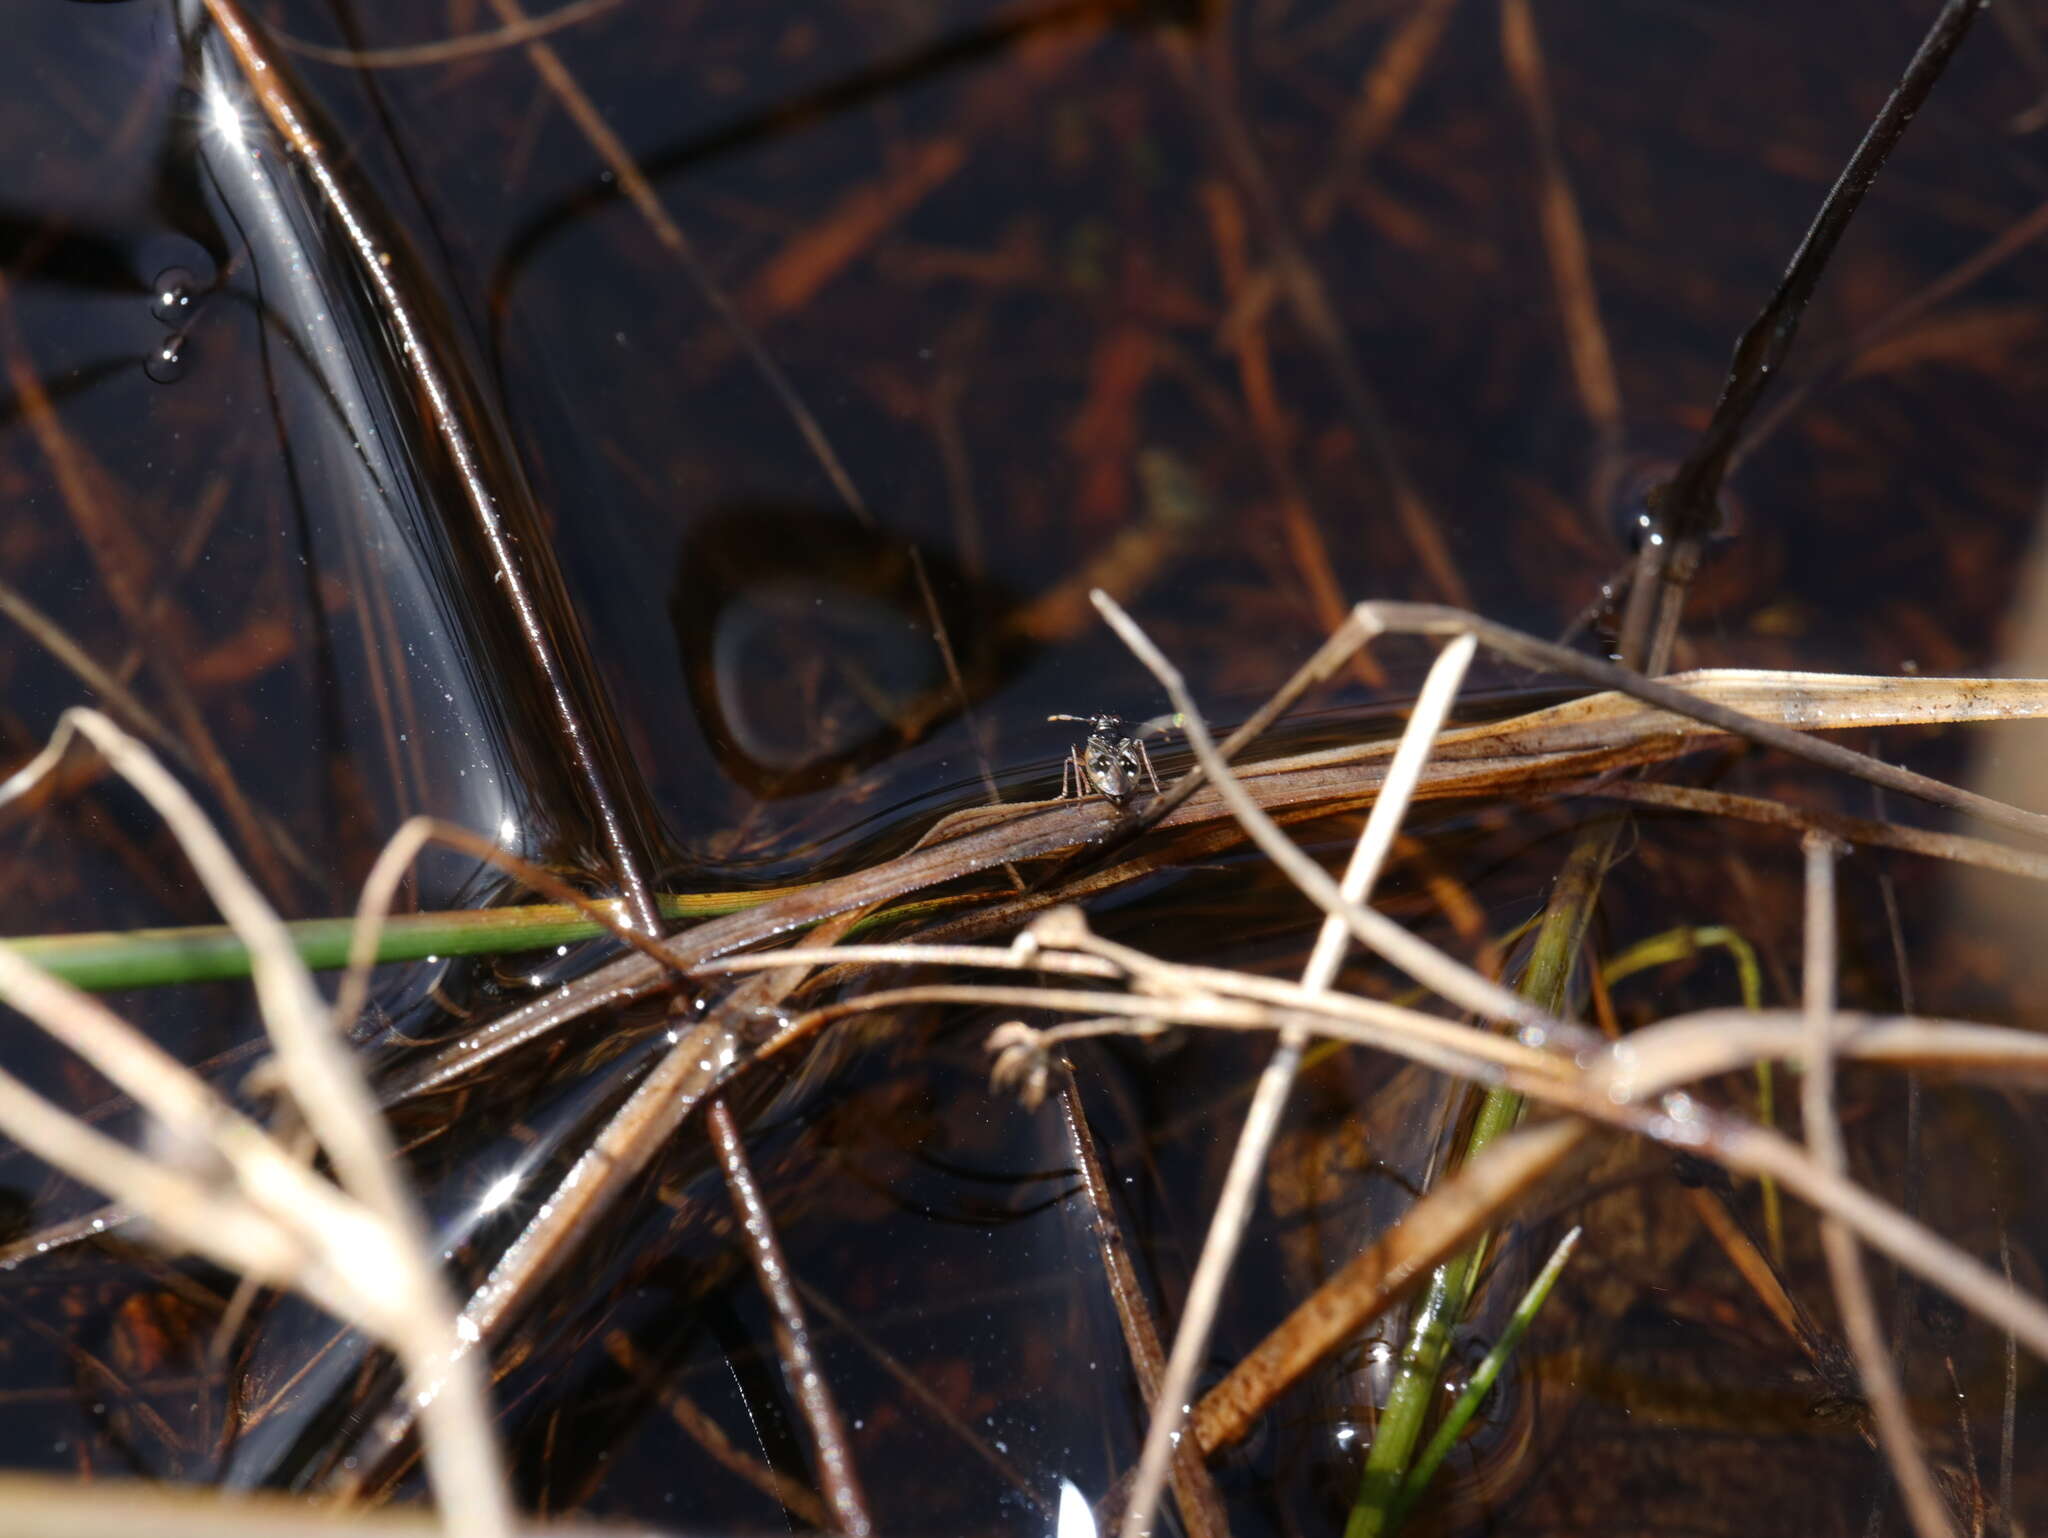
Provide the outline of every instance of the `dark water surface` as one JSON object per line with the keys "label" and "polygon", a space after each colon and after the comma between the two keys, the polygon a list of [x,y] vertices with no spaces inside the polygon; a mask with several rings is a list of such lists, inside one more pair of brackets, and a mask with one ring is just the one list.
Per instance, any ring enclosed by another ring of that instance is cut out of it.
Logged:
{"label": "dark water surface", "polygon": [[[491,5],[264,4],[257,16],[418,329],[405,336],[193,5],[12,0],[0,63],[0,581],[143,702],[264,889],[290,917],[342,912],[398,822],[432,812],[608,891],[623,850],[666,889],[709,891],[794,879],[907,847],[942,808],[1051,794],[1072,734],[1050,712],[1152,715],[1165,702],[1086,605],[1089,585],[1116,590],[1223,720],[1246,714],[1360,596],[1454,601],[1544,635],[1570,626],[1627,558],[1637,495],[1705,423],[1730,352],[1931,16],[1932,6],[1557,0],[1533,9],[1546,87],[1533,109],[1492,0],[1244,0],[1192,47],[1174,6],[838,0],[732,6],[623,0],[521,49],[419,50],[501,24]],[[1981,21],[1869,198],[1814,306],[1689,608],[1680,665],[2048,675],[2035,549],[2048,403],[2048,254],[2026,239],[2048,192],[2039,17]],[[981,1039],[1000,1017],[932,1012],[879,1022],[795,1082],[750,1087],[754,1149],[884,1530],[1053,1534],[1064,1485],[1093,1501],[1135,1457],[1145,1421],[1059,1121],[988,1094]],[[1709,1236],[1666,1155],[1617,1152],[1574,1208],[1536,1215],[1459,1351],[1478,1354],[1515,1272],[1568,1219],[1589,1225],[1582,1257],[1424,1522],[1504,1532],[1852,1533],[1902,1526],[1846,1379],[1775,1326]],[[524,1329],[497,1388],[523,1499],[536,1507],[716,1532],[782,1532],[795,1518],[704,1450],[690,1415],[803,1482],[809,1458],[711,1159],[693,1130]],[[308,1488],[341,1478],[382,1392],[375,1359],[302,1304],[267,1305],[208,1363],[232,1279],[108,1242],[0,1272],[0,1465]],[[1432,1077],[1332,1055],[1304,1081],[1211,1355],[1218,1374],[1409,1199],[1460,1102]],[[400,1121],[465,1279],[487,1261],[660,1039],[651,1008]],[[1263,1045],[1172,1040],[1082,1055],[1079,1081],[1147,1287],[1173,1318]],[[1844,867],[1844,1003],[2035,1024],[2043,967],[2027,891],[1865,853]],[[2017,1098],[1849,1074],[1844,1111],[1858,1174],[2038,1290],[2040,1132]],[[203,893],[138,799],[84,767],[0,825],[0,926],[13,933],[211,921]],[[1601,907],[1602,955],[1677,925],[1733,925],[1757,946],[1771,1002],[1791,999],[1799,958],[1798,851],[1786,837],[1645,818]],[[1389,910],[1468,957],[1531,916],[1590,808],[1572,803],[1430,811],[1386,887]],[[1293,1398],[1219,1474],[1239,1538],[1340,1530],[1387,1335]],[[2005,1342],[1878,1269],[1919,1425],[1958,1511],[1998,1505]],[[1298,974],[1311,921],[1276,876],[1232,849],[1102,900],[1100,928],[1163,955]],[[424,1038],[590,964],[595,950],[514,965],[390,969],[382,1018]],[[158,1041],[234,1083],[257,1027],[244,989],[214,985],[118,999]],[[70,703],[109,701],[12,617],[0,629],[0,746],[23,762]],[[2038,728],[1890,734],[1875,751],[2040,806]],[[1726,959],[1703,955],[1619,985],[1622,1022],[1736,999]],[[1764,757],[1721,756],[1684,777],[1870,815],[1868,794]],[[1328,733],[1411,693],[1428,654],[1394,643],[1315,702]],[[90,1209],[91,1196],[0,1149],[2,1237]],[[134,1135],[105,1086],[12,1026],[0,1063]],[[2019,1361],[2012,1520],[2043,1521],[2040,1374]],[[1824,1343],[1835,1320],[1808,1217],[1790,1214],[1785,1279]],[[437,853],[407,902],[441,908],[507,898],[497,877]],[[537,669],[464,479],[485,494],[559,674]],[[453,460],[406,359],[433,356],[477,462]],[[599,118],[648,181],[662,226],[585,130]],[[1987,248],[1996,259],[1918,312],[1898,308]],[[1559,241],[1577,228],[1592,289],[1559,285]],[[1402,980],[1359,961],[1345,985],[1393,996]],[[1333,819],[1303,836],[1333,859],[1355,826]],[[1759,1193],[1739,1188],[1721,1209],[1757,1231]],[[1537,682],[1484,663],[1486,690]]]}

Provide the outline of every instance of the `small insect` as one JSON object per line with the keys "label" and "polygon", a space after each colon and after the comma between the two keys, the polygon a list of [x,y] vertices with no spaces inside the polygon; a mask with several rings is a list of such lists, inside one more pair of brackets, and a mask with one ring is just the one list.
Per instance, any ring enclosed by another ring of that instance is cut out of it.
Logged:
{"label": "small insect", "polygon": [[1091,728],[1085,741],[1071,749],[1063,766],[1060,799],[1097,792],[1121,810],[1140,789],[1140,775],[1156,794],[1160,787],[1142,739],[1146,728],[1135,728],[1118,716],[1106,714],[1082,716],[1060,714],[1047,717],[1050,721],[1081,721]]}

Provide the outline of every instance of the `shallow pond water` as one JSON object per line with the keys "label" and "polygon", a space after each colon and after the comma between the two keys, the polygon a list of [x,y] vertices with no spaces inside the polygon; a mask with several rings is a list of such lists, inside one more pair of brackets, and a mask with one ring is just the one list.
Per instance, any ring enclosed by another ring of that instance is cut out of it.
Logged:
{"label": "shallow pond water", "polygon": [[[0,582],[43,617],[0,633],[7,757],[26,760],[67,704],[110,696],[46,644],[52,626],[140,701],[268,894],[291,917],[345,912],[378,847],[407,814],[447,817],[599,890],[633,864],[664,891],[723,892],[845,870],[910,846],[944,810],[1051,794],[1074,732],[1047,716],[1165,708],[1084,597],[1106,586],[1146,623],[1218,719],[1246,715],[1361,596],[1450,601],[1549,636],[1597,605],[1639,536],[1639,498],[1703,427],[1731,352],[1933,10],[1647,0],[1252,0],[1201,18],[1170,4],[592,4],[526,45],[445,46],[505,24],[499,7],[265,3],[257,26],[365,224],[342,230],[195,3],[51,4],[10,16],[0,163]],[[1739,466],[1681,638],[1680,664],[2048,675],[2034,595],[2048,373],[2041,44],[2018,9],[1980,23],[1868,199]],[[829,1059],[743,1090],[752,1141],[884,1531],[1060,1534],[1062,1489],[1096,1500],[1134,1459],[1145,1422],[1062,1121],[988,1092],[981,1040],[1001,1014],[906,1010],[838,1040]],[[1901,1522],[1830,1342],[1834,1313],[1807,1216],[1789,1216],[1783,1275],[1814,1333],[1789,1339],[1708,1236],[1698,1198],[1761,1234],[1761,1195],[1626,1149],[1515,1233],[1458,1356],[1478,1354],[1516,1277],[1566,1221],[1588,1224],[1584,1255],[1421,1522],[1494,1531],[1842,1532]],[[499,1396],[522,1498],[537,1508],[728,1532],[803,1525],[702,1428],[802,1483],[808,1455],[709,1153],[688,1135],[503,1351]],[[0,1464],[312,1488],[359,1475],[389,1384],[377,1358],[300,1303],[260,1307],[217,1369],[204,1353],[232,1281],[108,1240],[6,1270]],[[1218,1374],[1410,1198],[1467,1108],[1443,1080],[1352,1053],[1315,1061],[1291,1111],[1210,1359]],[[473,1281],[680,1017],[651,1002],[395,1118],[458,1275]],[[1173,1318],[1263,1045],[1174,1038],[1078,1053],[1079,1082],[1145,1288]],[[1844,867],[1844,1002],[2033,1025],[2043,975],[2025,892],[1896,855]],[[1857,1171],[1981,1257],[2039,1286],[2038,1131],[2017,1098],[1850,1074],[1844,1090]],[[9,933],[209,922],[204,896],[140,801],[83,768],[0,828]],[[1799,855],[1787,836],[1641,817],[1595,925],[1602,957],[1674,926],[1731,925],[1755,944],[1772,1001],[1795,994]],[[1462,956],[1498,955],[1540,904],[1590,804],[1455,804],[1418,814],[1383,903]],[[1340,1529],[1392,1333],[1385,1327],[1289,1400],[1217,1473],[1239,1538]],[[1217,845],[1095,901],[1102,931],[1162,955],[1290,976],[1312,941],[1310,912],[1267,866]],[[1958,1510],[1999,1506],[2005,1341],[1879,1271],[1917,1417]],[[598,962],[595,945],[548,957],[387,968],[370,1052],[385,1066]],[[231,1085],[254,1058],[247,991],[214,984],[121,997],[155,1038]],[[2039,729],[1893,732],[1861,746],[2038,805]],[[1388,731],[1429,653],[1390,642],[1314,700],[1313,740]],[[1869,793],[1766,756],[1727,753],[1683,771],[1698,782],[1871,814]],[[1736,998],[1726,958],[1703,952],[1616,985],[1623,1023]],[[12,1150],[0,1165],[13,1230],[90,1211],[93,1199]],[[137,1133],[103,1083],[15,1034],[6,1065],[40,1089]],[[426,909],[512,900],[500,877],[440,851],[405,898]],[[1474,678],[1495,711],[1556,684],[1489,662]],[[2042,1430],[2039,1374],[2022,1359],[2009,1402],[2018,1447]],[[2021,1457],[2008,1514],[2022,1526],[2048,1496]],[[1332,862],[1356,827],[1335,817],[1300,830]],[[1344,985],[1393,997],[1403,980],[1359,960]]]}

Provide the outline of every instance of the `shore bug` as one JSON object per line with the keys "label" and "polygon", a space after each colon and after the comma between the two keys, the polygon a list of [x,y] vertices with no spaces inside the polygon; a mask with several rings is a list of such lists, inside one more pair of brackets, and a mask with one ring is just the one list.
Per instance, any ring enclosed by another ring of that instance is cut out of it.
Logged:
{"label": "shore bug", "polygon": [[1156,794],[1160,788],[1142,737],[1142,729],[1134,730],[1123,718],[1108,713],[1083,716],[1060,714],[1047,717],[1048,721],[1074,721],[1086,724],[1090,732],[1084,741],[1071,749],[1063,765],[1060,799],[1097,792],[1120,810],[1140,790],[1140,775]]}

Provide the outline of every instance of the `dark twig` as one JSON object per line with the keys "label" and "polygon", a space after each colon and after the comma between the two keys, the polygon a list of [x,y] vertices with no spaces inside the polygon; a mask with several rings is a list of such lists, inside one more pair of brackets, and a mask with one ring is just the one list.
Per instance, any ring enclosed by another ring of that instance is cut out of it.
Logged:
{"label": "dark twig", "polygon": [[[1698,444],[1658,495],[1664,544],[1645,546],[1660,583],[1639,582],[1631,598],[1624,636],[1624,653],[1642,652],[1651,672],[1661,671],[1702,543],[1717,524],[1722,481],[1749,417],[1783,367],[1811,296],[1867,190],[1969,30],[1986,0],[1946,0],[1903,74],[1821,206],[1770,299],[1738,342],[1720,400]],[[1655,608],[1655,631],[1644,637]]]}
{"label": "dark twig", "polygon": [[1056,1519],[1058,1507],[1017,1465],[991,1445],[989,1438],[959,1415],[920,1373],[893,1354],[820,1291],[798,1278],[795,1284],[813,1312],[861,1349],[940,1425],[953,1434],[979,1458],[986,1462],[1008,1485],[1021,1501],[1034,1507],[1049,1521]]}
{"label": "dark twig", "polygon": [[491,483],[479,441],[456,389],[439,362],[414,305],[402,289],[389,245],[380,239],[366,209],[348,191],[297,102],[277,59],[271,57],[235,0],[202,0],[270,125],[298,159],[353,250],[365,282],[399,343],[489,554],[495,582],[541,686],[555,732],[575,771],[636,927],[649,934],[660,933],[659,914],[641,868],[640,853],[603,768],[599,741],[541,602],[545,576],[528,569],[533,557],[519,555],[519,533],[500,505],[502,488]]}
{"label": "dark twig", "polygon": [[[1136,1272],[1073,1074],[1069,1071],[1062,1074],[1060,1102],[1076,1162],[1082,1176],[1082,1194],[1095,1215],[1090,1223],[1141,1397],[1148,1403],[1156,1401],[1167,1364],[1155,1320]],[[1219,1493],[1193,1438],[1183,1438],[1175,1447],[1169,1479],[1189,1538],[1222,1538],[1230,1532]]]}
{"label": "dark twig", "polygon": [[1769,301],[1739,341],[1721,397],[1704,435],[1662,494],[1669,538],[1695,541],[1714,527],[1720,487],[1728,459],[1752,410],[1780,371],[1817,284],[1868,189],[1984,5],[1984,0],[1947,0],[1907,68],[1824,201]]}
{"label": "dark twig", "polygon": [[766,1495],[807,1525],[822,1531],[830,1526],[830,1517],[823,1502],[802,1483],[734,1446],[722,1427],[690,1397],[664,1384],[654,1364],[643,1360],[626,1331],[616,1330],[604,1337],[605,1350],[615,1364],[635,1378],[668,1411],[679,1427],[722,1467]]}
{"label": "dark twig", "polygon": [[811,1348],[809,1325],[770,1213],[752,1171],[737,1122],[723,1099],[713,1099],[707,1110],[708,1130],[740,1222],[742,1236],[757,1279],[773,1311],[775,1336],[785,1380],[812,1438],[820,1483],[841,1532],[851,1535],[869,1535],[873,1528],[838,1408]]}

